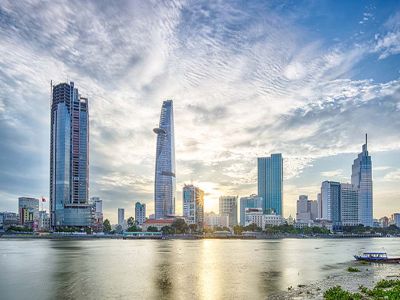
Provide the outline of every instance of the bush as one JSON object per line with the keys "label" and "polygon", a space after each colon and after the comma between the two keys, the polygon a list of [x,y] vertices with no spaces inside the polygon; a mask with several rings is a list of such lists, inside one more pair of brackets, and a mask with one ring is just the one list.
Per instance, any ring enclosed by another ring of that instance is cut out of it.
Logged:
{"label": "bush", "polygon": [[329,300],[357,300],[361,299],[361,295],[357,293],[352,293],[344,290],[339,286],[335,286],[325,291],[324,295],[324,299]]}
{"label": "bush", "polygon": [[357,268],[353,267],[348,267],[347,270],[349,272],[359,272],[361,271]]}

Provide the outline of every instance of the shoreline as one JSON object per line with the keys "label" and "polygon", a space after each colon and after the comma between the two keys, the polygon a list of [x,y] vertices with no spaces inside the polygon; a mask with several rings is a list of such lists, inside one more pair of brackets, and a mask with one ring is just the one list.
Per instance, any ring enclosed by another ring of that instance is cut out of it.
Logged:
{"label": "shoreline", "polygon": [[[354,292],[359,292],[361,286],[369,289],[373,288],[377,282],[383,279],[400,279],[400,264],[387,264],[367,263],[367,264],[356,261],[350,261],[342,264],[343,269],[312,283],[300,284],[296,287],[288,287],[288,290],[275,293],[267,298],[272,300],[289,299],[323,299],[324,292],[332,287],[339,286],[347,291]],[[350,272],[346,269],[349,267],[353,267],[359,269],[359,272]]]}

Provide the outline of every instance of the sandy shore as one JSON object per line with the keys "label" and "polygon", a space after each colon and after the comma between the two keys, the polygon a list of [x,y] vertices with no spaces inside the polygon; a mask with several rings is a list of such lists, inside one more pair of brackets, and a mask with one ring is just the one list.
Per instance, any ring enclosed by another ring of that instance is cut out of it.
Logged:
{"label": "sandy shore", "polygon": [[[347,264],[343,264],[343,268],[341,271],[320,280],[314,283],[306,285],[301,285],[289,289],[285,292],[278,293],[267,298],[272,300],[279,299],[323,299],[323,293],[328,289],[335,286],[340,286],[344,289],[353,292],[357,292],[360,286],[364,286],[371,289],[380,279],[400,279],[400,264],[364,264],[355,261]],[[348,272],[347,267],[353,267],[358,268],[361,272]]]}

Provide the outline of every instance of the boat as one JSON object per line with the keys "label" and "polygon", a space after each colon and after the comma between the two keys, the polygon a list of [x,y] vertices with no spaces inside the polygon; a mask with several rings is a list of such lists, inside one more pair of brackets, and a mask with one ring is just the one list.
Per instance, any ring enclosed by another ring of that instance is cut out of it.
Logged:
{"label": "boat", "polygon": [[400,257],[396,258],[392,258],[388,257],[386,252],[365,252],[361,255],[354,255],[354,257],[356,260],[363,261],[381,263],[389,263],[400,264]]}

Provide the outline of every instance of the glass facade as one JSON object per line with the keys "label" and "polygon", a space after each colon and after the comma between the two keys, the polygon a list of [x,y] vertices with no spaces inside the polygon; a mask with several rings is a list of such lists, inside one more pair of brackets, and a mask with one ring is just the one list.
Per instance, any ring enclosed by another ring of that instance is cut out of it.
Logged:
{"label": "glass facade", "polygon": [[175,214],[175,200],[176,188],[175,165],[174,127],[173,108],[173,100],[167,100],[163,102],[161,112],[159,126],[153,130],[157,135],[156,161],[155,172],[155,218],[158,219],[166,218]]}
{"label": "glass facade", "polygon": [[354,226],[358,225],[358,192],[352,184],[348,184],[342,183],[341,186],[341,196],[340,194],[341,202],[341,222],[343,226]]}
{"label": "glass facade", "polygon": [[88,133],[89,127],[88,106],[87,99],[81,98],[72,81],[70,84],[62,83],[52,87],[51,120],[50,151],[50,212],[51,226],[53,229],[57,226],[90,226],[90,209],[88,201],[88,153],[89,137]]}
{"label": "glass facade", "polygon": [[367,149],[367,135],[366,138],[366,142],[362,147],[362,151],[354,161],[352,168],[352,173],[351,182],[357,190],[359,199],[358,212],[359,223],[365,226],[373,226],[373,193],[372,170],[372,162]]}
{"label": "glass facade", "polygon": [[322,210],[322,218],[326,220],[332,221],[334,226],[339,226],[341,223],[341,197],[340,199],[341,191],[340,185],[342,185],[338,182],[328,181],[324,181],[321,186]]}
{"label": "glass facade", "polygon": [[283,161],[282,154],[278,153],[279,154],[273,154],[269,157],[264,157],[258,158],[258,195],[264,199],[263,207],[264,213],[268,214],[275,213],[282,216],[283,214],[283,207],[282,203],[283,197]]}
{"label": "glass facade", "polygon": [[197,187],[192,185],[185,185],[183,188],[183,215],[187,223],[197,225],[197,229],[202,229],[204,226],[204,191]]}

